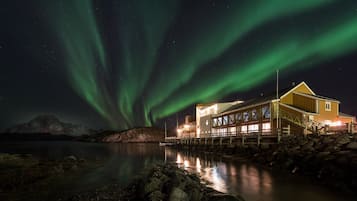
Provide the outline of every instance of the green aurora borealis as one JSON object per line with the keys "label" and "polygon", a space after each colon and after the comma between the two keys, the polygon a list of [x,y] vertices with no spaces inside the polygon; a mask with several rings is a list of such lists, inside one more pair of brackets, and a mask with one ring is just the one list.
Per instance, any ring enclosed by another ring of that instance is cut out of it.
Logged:
{"label": "green aurora borealis", "polygon": [[113,128],[125,129],[135,126],[148,126],[159,119],[173,114],[193,104],[218,100],[230,94],[248,90],[273,78],[276,68],[287,72],[298,69],[311,68],[327,60],[347,54],[357,49],[357,1],[310,0],[290,1],[281,0],[261,1],[206,1],[202,2],[157,0],[153,1],[109,1],[105,2],[86,0],[68,1],[44,3],[49,12],[48,23],[53,35],[58,38],[69,81],[74,90],[104,118],[108,121]]}

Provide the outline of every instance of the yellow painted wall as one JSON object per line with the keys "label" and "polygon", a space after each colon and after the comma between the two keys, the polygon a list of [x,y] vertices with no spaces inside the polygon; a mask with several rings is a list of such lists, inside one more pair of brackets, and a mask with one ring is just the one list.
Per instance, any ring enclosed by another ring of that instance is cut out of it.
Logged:
{"label": "yellow painted wall", "polygon": [[281,99],[281,102],[285,104],[292,105],[293,105],[293,93],[296,92],[304,93],[308,94],[312,94],[308,88],[305,84],[301,84],[301,85],[291,92]]}
{"label": "yellow painted wall", "polygon": [[316,112],[316,99],[297,94],[293,94],[293,106],[301,109],[305,111],[312,112]]}
{"label": "yellow painted wall", "polygon": [[331,103],[331,111],[326,111],[325,108],[325,100],[318,100],[319,109],[318,110],[319,115],[315,117],[315,120],[320,121],[327,120],[336,121],[338,119],[339,109],[339,103],[334,101],[330,101]]}

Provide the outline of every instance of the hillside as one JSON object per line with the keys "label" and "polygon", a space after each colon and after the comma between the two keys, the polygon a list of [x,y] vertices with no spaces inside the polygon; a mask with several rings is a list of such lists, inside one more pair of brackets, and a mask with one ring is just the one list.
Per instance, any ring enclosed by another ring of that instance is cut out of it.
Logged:
{"label": "hillside", "polygon": [[121,142],[125,143],[140,142],[159,142],[164,140],[164,138],[165,134],[163,130],[157,128],[149,127],[144,127],[142,128],[134,128],[132,129],[119,132],[112,131],[108,132],[109,131],[105,132],[98,134],[97,133],[96,141],[107,142]]}
{"label": "hillside", "polygon": [[44,134],[59,135],[80,136],[85,134],[89,135],[94,133],[94,131],[83,126],[70,123],[65,123],[59,120],[56,116],[52,115],[41,115],[34,118],[28,122],[26,123],[16,125],[10,128],[6,129],[4,133],[9,134]]}

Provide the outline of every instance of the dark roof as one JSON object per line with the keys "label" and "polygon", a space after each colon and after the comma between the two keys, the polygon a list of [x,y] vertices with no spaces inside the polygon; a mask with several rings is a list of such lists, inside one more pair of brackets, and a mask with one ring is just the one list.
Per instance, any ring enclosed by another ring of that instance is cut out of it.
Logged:
{"label": "dark roof", "polygon": [[[228,111],[231,111],[246,107],[247,106],[254,105],[262,103],[276,99],[276,91],[271,91],[273,92],[266,93],[259,97],[245,101],[242,103],[235,105],[232,106],[221,112],[222,113],[224,113]],[[285,94],[295,87],[297,86],[295,85],[296,86],[292,86],[284,88],[279,90],[279,96]]]}

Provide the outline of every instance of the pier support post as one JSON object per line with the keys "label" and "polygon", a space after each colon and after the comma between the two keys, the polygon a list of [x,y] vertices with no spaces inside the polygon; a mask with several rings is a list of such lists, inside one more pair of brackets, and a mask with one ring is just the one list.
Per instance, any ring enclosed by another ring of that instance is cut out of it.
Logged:
{"label": "pier support post", "polygon": [[220,146],[222,146],[222,142],[223,138],[221,136],[219,143]]}

